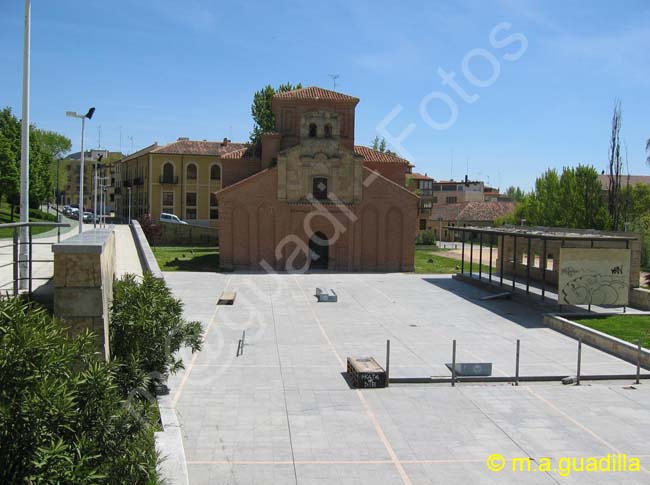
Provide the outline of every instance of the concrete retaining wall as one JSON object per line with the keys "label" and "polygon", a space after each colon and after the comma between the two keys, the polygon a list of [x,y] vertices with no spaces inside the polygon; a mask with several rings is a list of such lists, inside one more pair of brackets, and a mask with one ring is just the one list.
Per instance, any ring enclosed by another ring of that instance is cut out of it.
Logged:
{"label": "concrete retaining wall", "polygon": [[84,232],[52,246],[54,257],[54,316],[70,326],[70,333],[75,335],[86,329],[93,331],[96,335],[98,348],[108,362],[110,358],[109,333],[109,315],[112,299],[115,262],[115,236],[112,228]]}
{"label": "concrete retaining wall", "polygon": [[[160,461],[158,467],[160,474],[167,483],[177,485],[189,485],[189,479],[181,431],[171,399],[168,394],[156,397],[163,431],[155,433],[155,439],[156,449],[160,456]],[[141,262],[144,271],[150,272],[158,278],[163,278],[163,275],[141,227],[138,221],[132,220],[131,229]]]}
{"label": "concrete retaining wall", "polygon": [[641,310],[650,311],[650,290],[642,288],[631,288],[629,296],[629,304],[630,306]]}
{"label": "concrete retaining wall", "polygon": [[[583,343],[590,345],[601,350],[631,363],[636,364],[639,357],[639,352],[637,346],[630,343],[580,324],[570,320],[566,317],[575,318],[593,317],[593,314],[573,314],[569,315],[557,314],[544,314],[544,323],[555,330],[572,337],[576,339],[582,339]],[[640,356],[640,365],[646,369],[650,370],[650,350],[642,348]],[[603,317],[607,314],[599,314]],[[622,316],[620,313],[615,315]]]}
{"label": "concrete retaining wall", "polygon": [[130,225],[134,241],[136,245],[142,268],[145,271],[151,272],[156,277],[163,278],[162,272],[153,253],[139,222],[133,219]]}
{"label": "concrete retaining wall", "polygon": [[158,245],[202,245],[219,246],[218,232],[216,228],[189,224],[178,224],[166,222],[159,222],[161,229],[161,239],[155,243]]}

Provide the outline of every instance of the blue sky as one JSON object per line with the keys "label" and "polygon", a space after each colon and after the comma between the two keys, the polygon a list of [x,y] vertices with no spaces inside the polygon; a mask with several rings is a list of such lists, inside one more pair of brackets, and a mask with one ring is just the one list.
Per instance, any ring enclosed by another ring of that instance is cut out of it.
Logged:
{"label": "blue sky", "polygon": [[[339,74],[337,90],[360,97],[356,115],[356,144],[369,144],[389,114],[399,111],[385,127],[391,138],[410,130],[396,148],[403,155],[410,155],[418,170],[440,179],[461,178],[466,173],[504,188],[514,183],[528,189],[545,168],[590,163],[600,170],[606,168],[611,115],[615,99],[621,99],[623,110],[622,137],[628,147],[630,171],[635,174],[650,174],[645,162],[644,144],[650,133],[650,3],[644,0],[604,1],[419,1],[399,2],[379,0],[334,1],[228,2],[189,0],[94,1],[32,0],[32,51],[31,120],[40,127],[65,133],[79,146],[78,122],[64,116],[66,110],[82,111],[96,105],[97,113],[87,127],[86,145],[96,148],[101,125],[101,146],[118,151],[122,129],[122,151],[137,149],[156,141],[163,144],[183,135],[195,139],[244,141],[251,130],[250,104],[254,91],[269,83],[275,85],[287,81],[332,88],[331,74]],[[23,1],[0,0],[0,106],[10,106],[20,116]],[[439,70],[455,74],[456,88],[444,83]],[[431,127],[425,118],[449,127]],[[448,124],[453,109],[458,116]]]}

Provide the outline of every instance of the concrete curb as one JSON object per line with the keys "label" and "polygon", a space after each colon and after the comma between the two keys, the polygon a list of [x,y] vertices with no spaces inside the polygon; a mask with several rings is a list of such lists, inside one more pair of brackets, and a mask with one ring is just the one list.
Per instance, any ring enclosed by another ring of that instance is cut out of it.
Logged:
{"label": "concrete curb", "polygon": [[160,473],[165,482],[171,485],[189,485],[189,478],[181,430],[171,399],[169,395],[164,395],[157,398],[159,410],[163,431],[155,433],[155,437],[156,449],[160,457],[160,461],[158,467]]}
{"label": "concrete curb", "polygon": [[163,278],[162,272],[153,253],[139,222],[135,220],[132,220],[130,227],[138,252],[141,262],[142,268],[146,271],[151,272],[156,278]]}
{"label": "concrete curb", "polygon": [[[641,350],[640,359],[637,346],[630,343],[570,320],[566,317],[574,318],[589,317],[593,317],[593,314],[560,314],[548,313],[544,315],[543,322],[551,328],[559,332],[576,339],[582,339],[583,343],[587,344],[635,365],[638,358],[642,367],[650,371],[650,350],[643,348]],[[610,315],[623,316],[617,313],[615,314],[599,314],[599,316],[606,316]]]}
{"label": "concrete curb", "polygon": [[[169,394],[156,397],[163,431],[155,433],[156,450],[161,458],[158,467],[160,473],[165,482],[171,485],[189,485],[189,479],[181,429]],[[151,272],[154,276],[162,279],[163,275],[141,227],[138,221],[133,220],[130,226],[143,270]]]}

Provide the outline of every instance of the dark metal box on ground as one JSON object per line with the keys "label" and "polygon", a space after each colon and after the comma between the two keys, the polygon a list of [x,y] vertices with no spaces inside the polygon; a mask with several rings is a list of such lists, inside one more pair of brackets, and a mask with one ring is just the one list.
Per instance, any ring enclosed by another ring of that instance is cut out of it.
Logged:
{"label": "dark metal box on ground", "polygon": [[381,388],[386,387],[387,382],[385,370],[379,365],[373,357],[347,357],[347,371],[355,388]]}

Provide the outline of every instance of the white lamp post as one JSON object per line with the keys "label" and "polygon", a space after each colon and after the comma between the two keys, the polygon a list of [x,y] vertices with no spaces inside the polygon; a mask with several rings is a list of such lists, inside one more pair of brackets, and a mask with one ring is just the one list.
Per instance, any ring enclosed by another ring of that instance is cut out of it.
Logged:
{"label": "white lamp post", "polygon": [[[23,69],[22,113],[21,128],[21,160],[20,183],[20,223],[29,223],[29,113],[30,57],[30,38],[31,16],[31,4],[30,0],[25,0],[24,15],[24,36]],[[19,266],[20,288],[26,288],[28,284],[27,280],[28,276],[28,259],[29,255],[28,250],[29,229],[26,225],[20,228]]]}
{"label": "white lamp post", "polygon": [[80,167],[79,198],[79,233],[83,233],[83,212],[84,172],[84,139],[85,119],[91,119],[95,111],[95,107],[91,107],[85,115],[80,115],[72,111],[67,111],[65,116],[81,119],[82,122],[81,127],[81,144]]}

